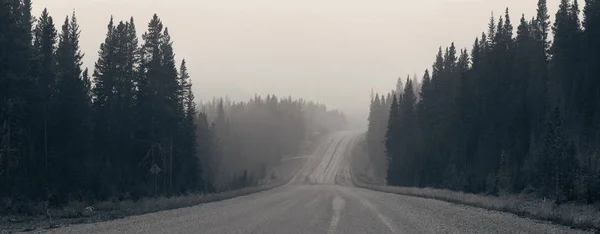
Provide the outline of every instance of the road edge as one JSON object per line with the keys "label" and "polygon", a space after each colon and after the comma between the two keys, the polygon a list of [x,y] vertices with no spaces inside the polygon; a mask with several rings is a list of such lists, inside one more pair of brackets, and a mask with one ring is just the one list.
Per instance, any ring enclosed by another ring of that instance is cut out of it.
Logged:
{"label": "road edge", "polygon": [[[570,210],[570,215],[565,215],[560,206],[552,208],[550,212],[539,212],[534,209],[528,209],[522,204],[529,201],[523,200],[517,200],[509,203],[502,201],[503,197],[494,197],[440,189],[427,188],[397,187],[384,185],[370,184],[363,181],[369,181],[358,178],[353,171],[352,161],[360,151],[358,144],[354,148],[350,160],[351,160],[348,172],[352,183],[351,186],[386,193],[443,201],[455,204],[462,205],[494,211],[513,214],[523,218],[528,218],[533,220],[550,222],[550,223],[575,229],[594,232],[596,234],[600,234],[600,210],[591,211],[591,214],[581,215],[576,215],[576,211]],[[538,200],[529,202],[542,206],[549,201]],[[483,200],[488,199],[492,201],[488,203],[469,199],[474,198]],[[580,209],[584,206],[574,206],[574,210]]]}
{"label": "road edge", "polygon": [[[159,205],[147,207],[147,210],[135,208],[131,209],[128,208],[84,213],[82,217],[65,218],[51,219],[46,216],[39,216],[35,217],[27,216],[0,217],[0,233],[33,232],[43,230],[48,230],[71,225],[104,222],[130,217],[183,208],[191,207],[208,203],[223,201],[233,199],[271,190],[287,185],[291,181],[292,177],[290,177],[273,183],[217,193],[207,194],[196,194],[166,198],[149,198],[137,202],[160,203],[172,199],[189,199],[193,200],[179,205],[175,205],[167,207],[162,207]],[[131,201],[124,201],[129,202],[134,203]]]}

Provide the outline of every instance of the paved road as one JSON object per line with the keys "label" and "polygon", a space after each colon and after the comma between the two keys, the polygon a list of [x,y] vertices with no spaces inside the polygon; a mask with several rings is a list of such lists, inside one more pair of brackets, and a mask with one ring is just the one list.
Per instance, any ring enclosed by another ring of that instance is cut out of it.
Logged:
{"label": "paved road", "polygon": [[289,184],[275,189],[238,198],[181,209],[166,211],[101,223],[77,225],[49,231],[57,233],[249,233],[328,233],[350,234],[355,233],[507,233],[582,233],[567,228],[521,218],[510,214],[495,212],[432,200],[384,193],[353,187],[349,179],[348,158],[350,149],[360,136],[360,132],[341,132],[327,137],[308,160],[305,165]]}

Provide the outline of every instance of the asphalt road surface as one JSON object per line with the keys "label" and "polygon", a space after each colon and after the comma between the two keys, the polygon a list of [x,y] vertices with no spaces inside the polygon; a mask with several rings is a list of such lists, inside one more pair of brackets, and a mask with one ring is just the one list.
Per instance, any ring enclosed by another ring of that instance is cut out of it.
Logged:
{"label": "asphalt road surface", "polygon": [[275,233],[279,234],[304,233],[338,233],[342,234],[363,233],[472,233],[480,234],[489,233],[583,233],[583,232],[551,224],[518,217],[511,214],[496,212],[433,200],[384,193],[353,187],[349,175],[349,153],[354,144],[360,137],[361,132],[340,132],[325,138],[312,156],[306,160],[306,164],[287,185],[271,190],[223,201],[199,205],[192,207],[137,216],[106,222],[70,226],[47,231],[57,233],[253,233]]}

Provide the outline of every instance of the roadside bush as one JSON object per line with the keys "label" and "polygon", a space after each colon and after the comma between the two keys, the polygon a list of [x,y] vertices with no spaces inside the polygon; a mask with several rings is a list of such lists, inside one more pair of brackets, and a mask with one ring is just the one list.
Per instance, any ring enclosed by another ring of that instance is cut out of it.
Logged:
{"label": "roadside bush", "polygon": [[60,212],[59,210],[57,217],[64,218],[72,218],[83,217],[87,204],[83,202],[79,201],[71,201],[66,204]]}

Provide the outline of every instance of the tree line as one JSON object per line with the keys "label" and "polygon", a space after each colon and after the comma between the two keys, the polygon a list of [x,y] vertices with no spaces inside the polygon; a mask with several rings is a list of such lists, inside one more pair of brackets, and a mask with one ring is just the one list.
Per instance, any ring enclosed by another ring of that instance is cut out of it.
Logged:
{"label": "tree line", "polygon": [[[32,0],[0,0],[0,212],[19,212],[19,205],[31,202],[47,202],[52,206],[59,206],[69,201],[96,201],[108,199],[135,199],[151,196],[168,196],[194,192],[212,192],[251,185],[266,175],[258,173],[258,165],[265,171],[276,164],[275,160],[285,154],[294,154],[301,142],[308,137],[307,128],[324,123],[306,114],[334,115],[330,121],[342,123],[345,119],[342,114],[324,109],[313,111],[314,106],[302,101],[279,99],[274,96],[226,106],[221,101],[215,119],[205,103],[200,107],[205,113],[198,111],[186,62],[176,60],[172,39],[167,28],[156,14],[150,20],[140,41],[133,18],[117,22],[111,17],[106,29],[106,36],[98,51],[98,58],[92,71],[82,68],[84,55],[79,48],[80,30],[75,13],[65,18],[61,28],[57,29],[53,18],[46,9],[36,18],[32,16]],[[216,175],[230,166],[234,167],[226,181]],[[248,165],[236,164],[235,159],[242,159]]]}
{"label": "tree line", "polygon": [[100,46],[99,57],[92,72],[82,69],[83,54],[79,47],[80,30],[75,13],[66,17],[61,28],[57,30],[53,18],[46,9],[36,20],[31,15],[31,0],[12,1],[2,0],[0,8],[0,41],[2,45],[0,75],[1,88],[0,99],[2,103],[0,111],[0,196],[17,200],[37,200],[60,204],[70,200],[106,199],[110,197],[138,197],[161,194],[168,195],[201,190],[203,186],[198,152],[205,152],[196,143],[196,112],[189,74],[184,61],[177,64],[168,30],[156,15],[150,20],[147,31],[143,35],[143,44],[139,44],[134,20],[115,22],[111,17],[105,40]]}
{"label": "tree line", "polygon": [[233,102],[227,99],[217,98],[200,104],[199,107],[215,125],[215,134],[219,141],[219,145],[226,146],[220,149],[218,158],[214,160],[209,160],[211,165],[207,167],[207,177],[214,178],[216,189],[221,190],[234,188],[258,183],[263,179],[277,178],[286,175],[277,175],[273,170],[283,159],[295,156],[300,153],[309,153],[312,142],[320,135],[333,131],[343,130],[346,126],[346,119],[343,113],[335,110],[328,110],[325,105],[289,97],[279,98],[274,95],[268,95],[264,97],[258,95],[246,102]]}
{"label": "tree line", "polygon": [[395,89],[390,90],[387,94],[371,93],[371,102],[369,112],[366,139],[367,153],[369,157],[369,163],[372,165],[368,165],[369,170],[369,176],[379,182],[385,181],[386,177],[386,171],[381,169],[387,167],[386,150],[384,142],[388,125],[389,113],[391,106],[393,95],[400,96],[404,90],[404,81],[411,80],[410,81],[414,84],[413,89],[415,94],[418,95],[421,87],[421,83],[417,78],[415,74],[411,79],[409,75],[405,80],[402,77],[398,78]]}
{"label": "tree line", "polygon": [[573,201],[596,202],[600,196],[600,66],[600,0],[586,0],[582,18],[578,1],[561,0],[554,23],[550,22],[545,0],[538,0],[536,16],[530,19],[521,16],[515,35],[508,8],[503,16],[490,18],[487,32],[476,38],[471,50],[456,48],[453,43],[444,49],[440,48],[431,71],[426,70],[422,80],[422,88],[414,93],[414,82],[408,79],[403,90],[396,90],[383,98],[378,96],[371,101],[368,141],[369,148],[377,149],[375,157],[383,158],[387,167],[385,177],[389,185],[446,188],[468,192],[493,194],[526,192],[553,199],[558,203]]}

